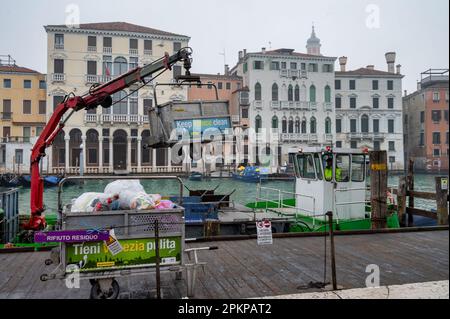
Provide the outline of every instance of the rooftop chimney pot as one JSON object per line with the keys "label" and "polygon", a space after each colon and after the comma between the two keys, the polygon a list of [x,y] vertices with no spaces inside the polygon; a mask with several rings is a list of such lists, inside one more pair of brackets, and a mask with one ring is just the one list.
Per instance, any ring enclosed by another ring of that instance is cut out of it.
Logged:
{"label": "rooftop chimney pot", "polygon": [[343,56],[339,58],[339,60],[341,72],[345,72],[346,70],[346,65],[348,58],[344,56]]}
{"label": "rooftop chimney pot", "polygon": [[385,54],[387,65],[388,63],[388,72],[391,73],[395,73],[395,67],[396,53],[394,52],[388,52]]}

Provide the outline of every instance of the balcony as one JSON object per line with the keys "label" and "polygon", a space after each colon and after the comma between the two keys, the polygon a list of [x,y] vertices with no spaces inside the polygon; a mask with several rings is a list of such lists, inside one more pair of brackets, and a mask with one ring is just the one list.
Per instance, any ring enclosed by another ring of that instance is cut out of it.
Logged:
{"label": "balcony", "polygon": [[347,139],[350,140],[381,140],[385,138],[385,134],[383,133],[375,132],[377,133],[369,132],[350,132],[352,133],[347,133]]}
{"label": "balcony", "polygon": [[101,115],[95,114],[85,114],[85,123],[95,123],[100,122],[100,124],[108,124],[122,123],[130,125],[131,124],[143,125],[147,125],[149,121],[148,115],[131,114],[99,114]]}
{"label": "balcony", "polygon": [[318,135],[316,134],[310,134],[309,136],[309,140],[307,141],[312,142],[318,142]]}
{"label": "balcony", "polygon": [[96,75],[86,75],[85,78],[85,83],[88,84],[98,83],[100,82],[99,79],[100,81],[100,76]]}
{"label": "balcony", "polygon": [[307,79],[308,77],[307,72],[306,70],[302,70],[298,73],[300,74],[300,78]]}
{"label": "balcony", "polygon": [[59,50],[64,50],[64,44],[57,44],[55,43],[54,49]]}
{"label": "balcony", "polygon": [[88,46],[87,51],[90,52],[97,52],[97,46]]}
{"label": "balcony", "polygon": [[329,142],[329,143],[333,142],[333,135],[331,134],[325,134],[324,136],[324,140],[325,142]]}
{"label": "balcony", "polygon": [[236,124],[238,124],[240,122],[240,118],[239,115],[232,115],[231,118],[232,122]]}
{"label": "balcony", "polygon": [[283,133],[279,135],[282,142],[309,142],[311,138],[310,134],[292,133]]}
{"label": "balcony", "polygon": [[289,72],[288,71],[287,69],[283,69],[281,70],[280,71],[280,77],[288,77]]}
{"label": "balcony", "polygon": [[253,102],[254,108],[258,109],[262,109],[262,101],[255,101]]}
{"label": "balcony", "polygon": [[289,107],[289,102],[287,101],[282,101],[280,102],[281,106],[281,109],[288,109]]}
{"label": "balcony", "polygon": [[10,112],[1,112],[2,117],[0,118],[3,120],[11,120],[12,118],[12,114],[14,113]]}
{"label": "balcony", "polygon": [[311,110],[317,110],[317,104],[319,103],[315,102],[309,102],[309,106]]}
{"label": "balcony", "polygon": [[152,56],[153,54],[152,50],[144,50],[144,55],[147,56]]}
{"label": "balcony", "polygon": [[271,101],[270,105],[272,109],[279,109],[280,107],[280,102],[278,101]]}
{"label": "balcony", "polygon": [[65,79],[66,75],[62,73],[53,73],[51,77],[53,83],[58,82],[65,82]]}
{"label": "balcony", "polygon": [[134,56],[138,56],[138,49],[129,49],[129,55]]}
{"label": "balcony", "polygon": [[97,123],[98,119],[98,118],[97,114],[85,114],[85,123]]}
{"label": "balcony", "polygon": [[330,102],[324,102],[323,105],[324,111],[327,112],[332,112],[333,110],[333,104]]}
{"label": "balcony", "polygon": [[112,54],[112,47],[103,47],[103,53],[110,54]]}

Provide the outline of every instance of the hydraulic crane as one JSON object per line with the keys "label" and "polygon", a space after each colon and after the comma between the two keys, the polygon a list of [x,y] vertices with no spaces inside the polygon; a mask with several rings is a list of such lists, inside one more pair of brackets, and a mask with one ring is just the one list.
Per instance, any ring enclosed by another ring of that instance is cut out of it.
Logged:
{"label": "hydraulic crane", "polygon": [[[179,62],[184,62],[184,67],[186,71],[186,77],[190,76],[192,50],[189,48],[183,48],[171,56],[167,52],[165,56],[149,64],[142,67],[138,67],[104,84],[91,86],[89,92],[83,96],[76,96],[72,93],[66,96],[64,100],[56,107],[51,117],[34,146],[31,153],[30,167],[31,177],[31,196],[30,200],[31,210],[31,214],[29,222],[23,226],[25,230],[40,230],[46,227],[45,215],[43,213],[45,209],[43,201],[44,183],[40,173],[40,161],[46,155],[45,151],[47,147],[51,146],[60,131],[64,128],[65,124],[75,111],[94,109],[100,105],[105,108],[111,107],[113,104],[112,95],[137,83],[143,82],[139,89],[147,84],[146,78],[154,79],[167,70],[170,70],[173,65]],[[62,121],[63,116],[69,110],[73,111]],[[155,72],[161,72],[154,76]]]}

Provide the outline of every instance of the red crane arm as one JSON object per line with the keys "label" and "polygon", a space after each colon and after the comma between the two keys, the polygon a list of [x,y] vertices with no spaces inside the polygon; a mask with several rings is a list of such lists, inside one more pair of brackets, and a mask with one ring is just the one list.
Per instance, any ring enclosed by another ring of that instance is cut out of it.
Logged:
{"label": "red crane arm", "polygon": [[61,120],[66,112],[71,108],[73,112],[85,109],[93,109],[100,105],[104,107],[110,107],[112,103],[111,95],[141,81],[159,71],[163,72],[179,61],[184,61],[184,67],[188,75],[191,64],[191,58],[192,50],[189,48],[184,48],[171,56],[167,54],[162,58],[152,63],[145,66],[136,68],[104,84],[90,90],[89,94],[83,97],[78,96],[66,97],[64,101],[57,106],[48,122],[35,144],[31,152],[30,166],[31,178],[31,196],[30,200],[31,212],[30,220],[24,227],[24,229],[33,230],[39,230],[46,227],[45,216],[42,214],[45,210],[43,202],[44,182],[40,174],[39,166],[41,158],[46,155],[45,151],[47,147],[51,146],[58,133],[62,130],[66,122],[72,113],[61,123]]}

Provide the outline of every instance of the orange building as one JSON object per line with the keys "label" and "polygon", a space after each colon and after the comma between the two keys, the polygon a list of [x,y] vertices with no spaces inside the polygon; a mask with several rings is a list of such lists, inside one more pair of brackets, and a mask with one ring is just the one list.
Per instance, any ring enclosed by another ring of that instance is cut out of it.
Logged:
{"label": "orange building", "polygon": [[217,74],[218,75],[208,74],[191,74],[194,76],[199,76],[201,80],[202,84],[211,84],[206,86],[202,86],[192,85],[188,90],[188,101],[205,100],[216,100],[215,90],[213,84],[217,87],[218,95],[218,99],[221,100],[230,101],[232,96],[233,92],[242,88],[242,79],[241,77],[229,75],[228,68],[226,65],[225,71],[225,75]]}
{"label": "orange building", "polygon": [[403,100],[405,132],[405,143],[406,159],[411,158],[415,160],[415,165],[417,169],[430,172],[443,171],[448,171],[449,165],[449,84],[448,69],[440,70],[432,69],[421,73],[421,80],[418,84],[418,91],[406,96]]}

